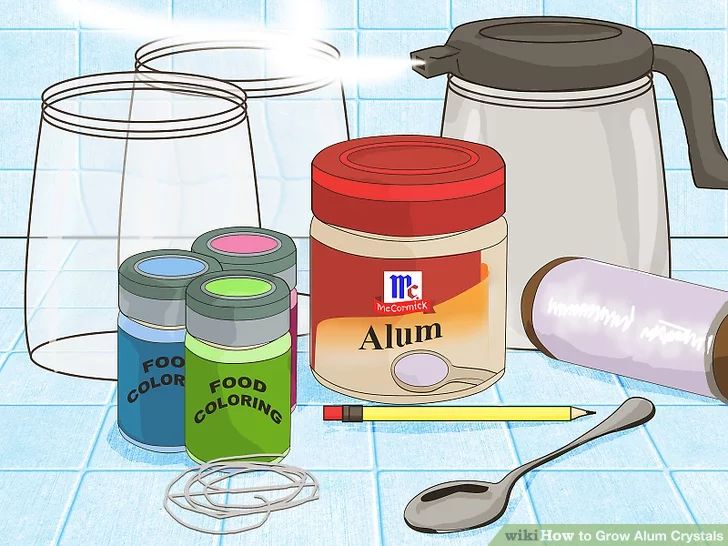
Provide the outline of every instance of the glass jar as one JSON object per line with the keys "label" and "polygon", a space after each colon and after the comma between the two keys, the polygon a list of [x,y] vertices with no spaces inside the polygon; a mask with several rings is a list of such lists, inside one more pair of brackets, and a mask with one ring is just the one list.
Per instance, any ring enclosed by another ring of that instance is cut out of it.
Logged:
{"label": "glass jar", "polygon": [[118,426],[122,436],[139,447],[161,452],[184,451],[184,422],[183,415],[184,383],[185,292],[190,281],[201,274],[222,269],[216,259],[181,250],[156,250],[138,254],[125,260],[119,268],[119,297],[117,374],[118,378]]}
{"label": "glass jar", "polygon": [[218,226],[236,223],[258,224],[257,189],[244,91],[231,83],[191,74],[115,72],[81,76],[56,83],[43,91],[26,243],[24,319],[27,348],[31,361],[44,369],[76,377],[117,380],[117,272],[125,258],[151,249],[187,248],[198,234]]}
{"label": "glass jar", "polygon": [[326,148],[314,159],[312,173],[314,218],[311,228],[311,322],[312,326],[311,367],[315,378],[326,387],[363,400],[397,403],[419,403],[455,399],[482,391],[502,377],[505,367],[506,225],[504,165],[499,153],[487,146],[434,136],[384,136],[351,140]]}

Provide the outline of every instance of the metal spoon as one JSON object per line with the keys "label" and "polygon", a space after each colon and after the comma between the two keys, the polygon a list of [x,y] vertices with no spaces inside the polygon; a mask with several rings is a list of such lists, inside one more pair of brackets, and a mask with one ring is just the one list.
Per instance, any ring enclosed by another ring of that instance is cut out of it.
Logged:
{"label": "metal spoon", "polygon": [[404,518],[408,526],[417,531],[428,533],[447,533],[463,531],[478,528],[489,524],[499,519],[506,511],[512,489],[519,478],[528,472],[571,451],[576,448],[605,435],[639,426],[649,421],[655,414],[654,404],[648,400],[637,396],[627,400],[601,423],[568,444],[544,456],[524,464],[508,473],[502,480],[496,483],[481,481],[454,481],[438,484],[420,493],[409,502],[404,511]]}

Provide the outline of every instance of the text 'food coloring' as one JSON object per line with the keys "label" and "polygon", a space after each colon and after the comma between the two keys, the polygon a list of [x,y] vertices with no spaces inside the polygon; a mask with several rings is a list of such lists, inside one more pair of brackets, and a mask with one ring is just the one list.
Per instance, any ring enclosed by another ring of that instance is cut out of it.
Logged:
{"label": "text 'food coloring'", "polygon": [[185,341],[186,374],[185,399],[185,440],[188,454],[195,460],[204,462],[223,457],[238,457],[259,454],[277,454],[258,459],[264,461],[278,460],[286,455],[290,448],[291,414],[290,410],[291,376],[290,286],[280,277],[254,271],[229,270],[203,275],[190,284],[187,294],[187,335]]}
{"label": "text 'food coloring'", "polygon": [[141,447],[157,451],[184,451],[184,405],[185,365],[184,348],[185,326],[185,297],[187,285],[198,275],[209,272],[221,271],[221,266],[214,258],[198,255],[188,251],[172,249],[144,252],[124,260],[119,269],[118,366],[118,424],[121,434],[129,441]]}

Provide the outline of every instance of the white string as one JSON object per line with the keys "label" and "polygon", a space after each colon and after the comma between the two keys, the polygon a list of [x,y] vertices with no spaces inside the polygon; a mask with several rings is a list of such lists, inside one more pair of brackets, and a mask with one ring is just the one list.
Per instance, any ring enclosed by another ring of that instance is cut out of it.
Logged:
{"label": "white string", "polygon": [[[316,478],[301,468],[280,463],[271,463],[245,460],[255,458],[278,458],[281,454],[254,454],[250,455],[220,458],[182,472],[167,486],[164,503],[164,508],[173,519],[188,529],[208,534],[219,535],[235,534],[259,528],[267,521],[271,513],[295,507],[318,499],[319,484]],[[183,514],[189,513],[219,520],[261,515],[262,519],[246,526],[222,530],[200,527],[184,519],[182,515],[175,514],[172,505],[181,509]],[[220,484],[228,479],[231,485],[233,480],[240,475],[271,472],[288,480],[288,483],[273,485],[234,488],[230,486],[226,487]],[[229,497],[237,495],[248,495],[260,502],[249,504],[235,504],[228,502]],[[269,500],[262,493],[287,491],[293,490],[286,495]],[[177,485],[184,483],[181,492]],[[221,501],[215,498],[223,497]]]}

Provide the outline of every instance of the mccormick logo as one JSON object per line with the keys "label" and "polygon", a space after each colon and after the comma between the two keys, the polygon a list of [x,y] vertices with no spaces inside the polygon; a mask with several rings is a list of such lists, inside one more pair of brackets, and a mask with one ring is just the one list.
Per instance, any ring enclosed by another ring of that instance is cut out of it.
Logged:
{"label": "mccormick logo", "polygon": [[375,298],[374,305],[375,311],[380,314],[404,314],[416,312],[433,312],[429,301],[423,299],[423,277],[421,271],[384,271],[383,276],[383,298]]}
{"label": "mccormick logo", "polygon": [[384,271],[384,303],[396,303],[421,299],[422,289],[422,271],[416,271],[406,272]]}

